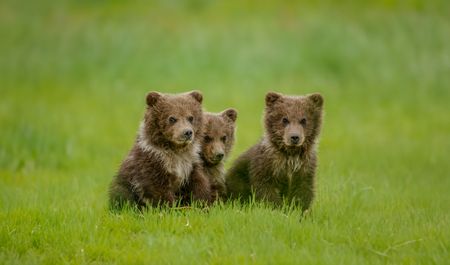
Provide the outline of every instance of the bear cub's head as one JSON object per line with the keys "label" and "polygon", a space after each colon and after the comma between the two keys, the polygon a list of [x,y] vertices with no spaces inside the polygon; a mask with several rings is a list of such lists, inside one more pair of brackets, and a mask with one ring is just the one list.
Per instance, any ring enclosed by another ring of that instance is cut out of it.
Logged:
{"label": "bear cub's head", "polygon": [[206,113],[204,115],[203,136],[201,152],[201,156],[206,165],[213,166],[218,164],[225,159],[225,158],[229,153],[234,143],[235,126],[235,122],[237,118],[237,111],[233,109],[228,109],[218,114]]}
{"label": "bear cub's head", "polygon": [[203,98],[200,92],[194,91],[189,93],[179,94],[163,94],[156,92],[151,92],[146,96],[147,109],[145,116],[141,134],[143,134],[150,143],[155,146],[167,148],[174,150],[181,149],[190,146],[194,143],[199,141],[202,127],[203,115],[201,103]]}
{"label": "bear cub's head", "polygon": [[304,96],[286,96],[278,93],[270,92],[266,96],[265,122],[266,134],[272,144],[278,149],[287,153],[296,153],[303,148],[307,148],[312,145],[319,134],[321,125],[323,104],[324,100],[320,94],[316,93]]}

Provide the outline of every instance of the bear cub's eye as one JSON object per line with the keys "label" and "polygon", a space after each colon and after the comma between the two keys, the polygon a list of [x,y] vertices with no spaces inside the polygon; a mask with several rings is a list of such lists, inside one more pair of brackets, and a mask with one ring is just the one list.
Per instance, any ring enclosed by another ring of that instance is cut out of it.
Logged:
{"label": "bear cub's eye", "polygon": [[300,124],[304,126],[305,124],[306,126],[306,119],[304,118],[300,120]]}
{"label": "bear cub's eye", "polygon": [[190,123],[192,123],[194,121],[194,117],[192,116],[190,116],[187,118]]}
{"label": "bear cub's eye", "polygon": [[212,138],[208,136],[204,136],[204,142],[207,143],[211,142],[212,140]]}
{"label": "bear cub's eye", "polygon": [[227,136],[223,136],[222,138],[221,136],[221,141],[225,143],[227,139]]}
{"label": "bear cub's eye", "polygon": [[169,122],[172,124],[176,123],[177,119],[176,118],[171,116],[170,118],[169,116]]}
{"label": "bear cub's eye", "polygon": [[282,121],[283,125],[285,125],[285,126],[289,124],[289,120],[287,118],[283,118]]}

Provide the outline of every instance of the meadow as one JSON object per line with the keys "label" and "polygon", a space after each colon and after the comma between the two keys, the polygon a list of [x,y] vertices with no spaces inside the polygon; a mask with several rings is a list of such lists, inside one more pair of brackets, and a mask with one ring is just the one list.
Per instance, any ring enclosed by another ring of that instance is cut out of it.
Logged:
{"label": "meadow", "polygon": [[[0,264],[450,264],[450,108],[450,3],[446,1],[393,0],[375,1],[216,1],[50,1],[2,0],[0,7]],[[107,187],[133,142],[145,108],[145,94],[150,91],[176,93],[194,89],[203,91],[205,110],[216,112],[232,106],[239,111],[236,144],[227,165],[262,136],[263,130],[262,118],[265,92],[274,91],[289,94],[322,93],[325,99],[325,114],[320,143],[316,198],[311,215],[301,220],[297,209],[272,209],[262,204],[240,205],[232,203],[220,204],[210,208],[150,210],[143,213],[128,211],[113,214],[107,210]]]}

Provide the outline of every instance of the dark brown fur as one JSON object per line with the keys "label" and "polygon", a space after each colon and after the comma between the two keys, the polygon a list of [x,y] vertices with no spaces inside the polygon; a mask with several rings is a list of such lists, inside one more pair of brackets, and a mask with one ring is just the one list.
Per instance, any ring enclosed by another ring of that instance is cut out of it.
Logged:
{"label": "dark brown fur", "polygon": [[147,95],[147,109],[134,145],[121,166],[118,173],[112,181],[109,192],[110,205],[114,208],[121,207],[126,203],[140,207],[144,206],[173,205],[179,198],[187,195],[182,193],[192,193],[193,198],[205,201],[210,201],[210,185],[208,180],[203,174],[198,154],[200,146],[201,134],[203,123],[203,116],[201,104],[203,96],[198,92],[174,95],[165,95],[152,92]]}
{"label": "dark brown fur", "polygon": [[205,113],[204,118],[203,137],[201,147],[201,156],[203,164],[203,169],[205,176],[207,176],[211,183],[211,190],[214,201],[222,197],[226,194],[226,189],[224,175],[224,163],[230,152],[234,143],[235,123],[237,116],[236,110],[232,109],[228,109],[220,113],[216,114],[210,113]]}
{"label": "dark brown fur", "polygon": [[226,180],[228,192],[231,197],[249,198],[253,192],[257,200],[263,200],[271,202],[280,206],[284,200],[299,206],[304,210],[309,209],[314,197],[314,186],[315,172],[317,160],[316,155],[316,142],[320,132],[322,117],[323,99],[320,94],[313,94],[305,96],[286,96],[271,92],[266,95],[265,124],[265,135],[261,141],[242,154],[235,162],[231,169],[226,173]]}

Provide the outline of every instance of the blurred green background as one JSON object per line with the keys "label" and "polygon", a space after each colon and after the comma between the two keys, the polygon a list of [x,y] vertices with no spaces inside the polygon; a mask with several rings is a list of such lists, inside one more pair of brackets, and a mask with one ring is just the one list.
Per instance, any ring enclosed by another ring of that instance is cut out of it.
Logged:
{"label": "blurred green background", "polygon": [[[357,1],[203,1],[45,1],[2,0],[0,6],[0,263],[193,263],[260,263],[359,264],[363,263],[448,264],[450,257],[449,137],[450,67],[450,1],[409,0]],[[238,110],[237,142],[229,162],[258,140],[262,133],[262,117],[265,93],[272,91],[298,95],[319,91],[325,98],[325,116],[319,151],[318,193],[311,218],[299,224],[297,213],[287,214],[260,206],[243,209],[229,205],[216,206],[208,214],[194,211],[112,215],[106,209],[106,193],[110,180],[133,143],[145,106],[145,94],[150,91],[176,93],[194,89],[203,91],[205,109],[216,113],[231,106]]]}

